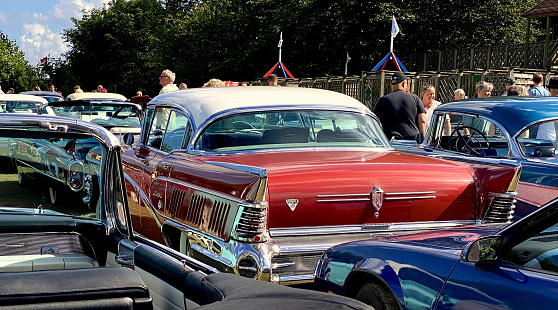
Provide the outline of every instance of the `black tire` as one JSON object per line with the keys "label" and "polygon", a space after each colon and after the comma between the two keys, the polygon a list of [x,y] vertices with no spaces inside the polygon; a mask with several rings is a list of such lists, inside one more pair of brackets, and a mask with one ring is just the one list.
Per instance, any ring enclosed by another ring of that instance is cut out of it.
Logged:
{"label": "black tire", "polygon": [[384,285],[377,283],[368,283],[360,289],[355,298],[356,299],[369,305],[373,306],[375,310],[399,310],[400,308],[396,299],[390,291],[384,287]]}

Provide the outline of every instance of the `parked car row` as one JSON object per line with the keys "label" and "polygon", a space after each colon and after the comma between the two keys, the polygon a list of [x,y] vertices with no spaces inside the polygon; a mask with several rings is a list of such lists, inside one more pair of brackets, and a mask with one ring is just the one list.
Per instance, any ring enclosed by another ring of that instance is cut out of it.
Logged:
{"label": "parked car row", "polygon": [[[19,180],[48,188],[60,197],[69,195],[58,191],[62,188],[78,194],[109,230],[121,224],[129,241],[122,241],[114,261],[121,265],[136,266],[136,262],[155,262],[142,256],[142,250],[175,257],[206,273],[231,273],[250,278],[290,285],[315,281],[320,290],[359,299],[379,309],[508,306],[508,301],[482,292],[466,299],[475,281],[461,278],[474,273],[470,270],[520,263],[522,250],[538,252],[529,263],[518,268],[536,269],[536,261],[545,266],[542,272],[553,272],[552,244],[544,249],[532,241],[510,250],[522,242],[553,234],[553,224],[544,219],[555,207],[540,207],[553,196],[554,183],[548,169],[554,155],[554,139],[539,137],[539,133],[550,131],[552,108],[538,116],[528,111],[530,102],[511,99],[505,102],[471,101],[469,106],[446,104],[437,109],[426,142],[421,146],[395,142],[397,152],[386,138],[376,116],[355,99],[335,92],[300,88],[251,87],[247,88],[196,89],[156,96],[145,108],[131,103],[96,100],[53,102],[48,107],[63,118],[30,117],[17,126],[31,125],[39,135],[7,139],[8,155],[18,168]],[[496,112],[509,113],[509,119],[526,118],[503,126],[504,117],[494,120]],[[138,271],[143,282],[153,281],[153,271]],[[121,155],[123,168],[107,170],[105,162],[119,162]],[[169,277],[175,288],[191,275]],[[213,281],[213,276],[195,275],[195,281]],[[106,176],[118,170],[121,184]],[[512,221],[533,212],[528,218],[509,226]],[[186,303],[197,302],[184,292]],[[537,232],[528,227],[539,220]],[[455,273],[454,267],[463,265],[462,273]],[[158,269],[162,276],[171,271]],[[106,262],[95,257],[99,266]],[[518,284],[516,290],[528,289]],[[497,284],[507,285],[501,278]]]}

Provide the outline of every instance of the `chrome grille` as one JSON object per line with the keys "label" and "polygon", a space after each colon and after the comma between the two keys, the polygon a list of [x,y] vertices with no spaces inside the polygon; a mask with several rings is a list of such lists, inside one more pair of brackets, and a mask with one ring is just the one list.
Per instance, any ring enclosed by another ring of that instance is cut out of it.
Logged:
{"label": "chrome grille", "polygon": [[241,205],[242,211],[235,221],[235,233],[234,237],[242,241],[253,242],[260,242],[267,238],[262,235],[266,234],[267,228],[267,204],[263,203],[261,204]]}
{"label": "chrome grille", "polygon": [[513,218],[513,216],[517,194],[516,192],[508,192],[503,194],[501,193],[489,193],[488,198],[489,196],[490,203],[483,221],[485,223],[509,223]]}
{"label": "chrome grille", "polygon": [[186,222],[196,227],[198,227],[201,225],[203,213],[204,206],[207,198],[197,194],[194,194],[191,200],[186,218]]}
{"label": "chrome grille", "polygon": [[184,200],[185,195],[185,191],[180,190],[175,188],[172,192],[171,199],[169,205],[168,212],[169,216],[178,217],[179,217],[181,209],[182,204]]}
{"label": "chrome grille", "polygon": [[222,238],[224,237],[225,228],[228,215],[231,207],[230,204],[220,201],[215,201],[212,209],[208,227],[210,233],[211,233]]}

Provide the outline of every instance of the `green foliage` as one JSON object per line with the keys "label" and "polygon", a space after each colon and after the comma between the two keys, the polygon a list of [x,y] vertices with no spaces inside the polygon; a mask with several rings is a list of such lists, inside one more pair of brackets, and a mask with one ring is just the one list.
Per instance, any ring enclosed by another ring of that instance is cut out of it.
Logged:
{"label": "green foliage", "polygon": [[[348,74],[360,74],[360,71],[369,70],[389,51],[391,18],[396,17],[401,30],[395,41],[395,51],[402,60],[416,52],[524,42],[527,20],[520,15],[541,0],[398,0],[392,1],[324,0],[113,0],[105,7],[86,12],[82,19],[74,19],[75,29],[64,30],[65,40],[73,47],[67,55],[67,60],[52,67],[48,74],[71,89],[72,84],[80,84],[85,90],[93,89],[99,84],[130,97],[139,89],[154,97],[160,89],[157,78],[162,70],[167,68],[177,73],[176,83],[185,82],[192,87],[198,87],[211,78],[240,81],[258,79],[277,62],[279,33],[283,33],[282,61],[296,77],[343,75],[346,52],[352,57]],[[532,24],[533,39],[541,39],[541,25],[535,20]]]}
{"label": "green foliage", "polygon": [[29,65],[27,61],[24,58],[24,54],[18,48],[14,41],[11,41],[4,33],[0,32],[0,81],[3,91],[6,92],[8,88],[13,88],[17,92],[29,90],[34,86],[42,83],[38,70]]}

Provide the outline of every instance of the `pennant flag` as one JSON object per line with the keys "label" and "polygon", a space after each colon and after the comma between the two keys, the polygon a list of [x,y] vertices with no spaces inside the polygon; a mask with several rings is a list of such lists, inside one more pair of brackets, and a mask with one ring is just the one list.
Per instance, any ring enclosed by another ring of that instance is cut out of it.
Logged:
{"label": "pennant flag", "polygon": [[392,22],[391,35],[392,37],[396,37],[399,32],[400,32],[399,29],[398,25],[394,16],[392,16]]}
{"label": "pennant flag", "polygon": [[280,39],[278,45],[279,48],[283,47],[282,46],[283,41],[282,36],[282,31],[280,34]]}
{"label": "pennant flag", "polygon": [[346,63],[348,63],[351,59],[349,56],[348,52],[347,51],[346,59]]}
{"label": "pennant flag", "polygon": [[47,61],[47,57],[40,59],[40,63],[43,63]]}

